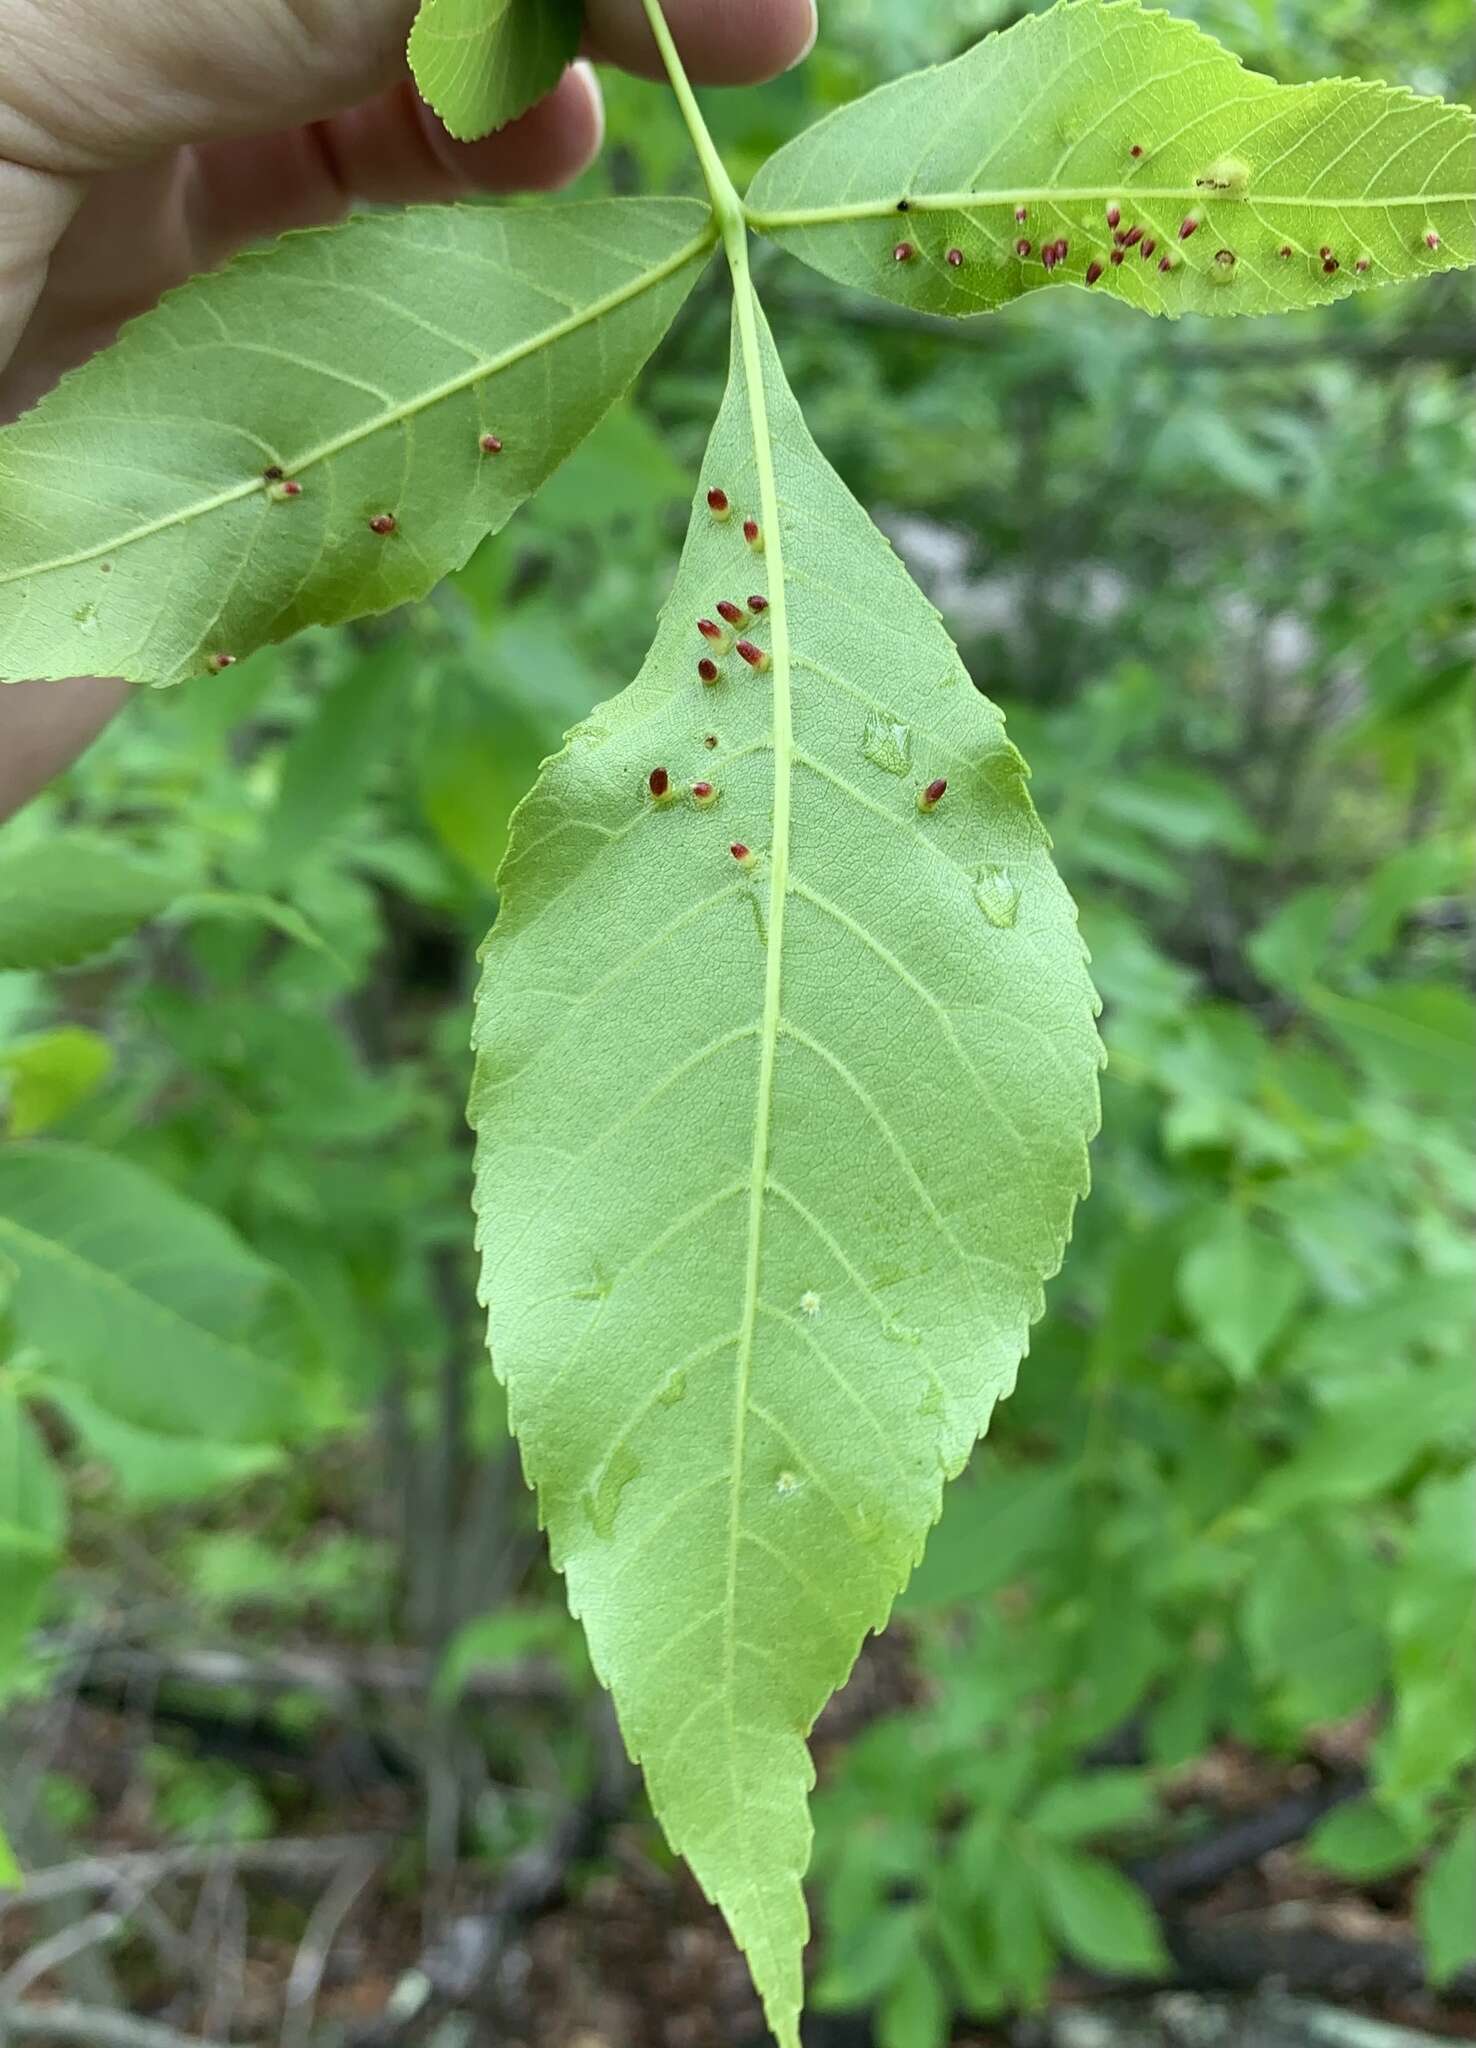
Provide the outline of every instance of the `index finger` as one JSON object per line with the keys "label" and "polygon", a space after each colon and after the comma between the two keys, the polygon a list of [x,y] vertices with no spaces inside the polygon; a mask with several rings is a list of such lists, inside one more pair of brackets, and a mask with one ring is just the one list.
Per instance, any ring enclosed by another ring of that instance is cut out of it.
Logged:
{"label": "index finger", "polygon": [[[685,67],[697,83],[737,85],[772,78],[801,60],[813,46],[818,26],[816,0],[664,0],[664,11]],[[591,54],[645,76],[661,77],[663,69],[641,0],[587,0],[587,41]]]}

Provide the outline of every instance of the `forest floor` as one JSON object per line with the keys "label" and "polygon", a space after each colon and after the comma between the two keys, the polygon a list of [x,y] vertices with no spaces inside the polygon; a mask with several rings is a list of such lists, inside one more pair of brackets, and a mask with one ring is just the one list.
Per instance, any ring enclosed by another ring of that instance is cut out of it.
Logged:
{"label": "forest floor", "polygon": [[[68,1786],[87,1818],[30,1864],[76,1866],[76,1891],[20,1900],[0,1914],[0,2020],[23,2042],[25,2014],[58,1999],[124,2013],[178,2035],[177,2048],[233,2043],[329,2048],[756,2048],[766,2040],[742,1960],[684,1868],[665,1855],[627,1776],[604,1808],[499,1868],[453,1857],[427,1879],[425,1791],[395,1745],[323,1715],[305,1733],[225,1699],[211,1713],[158,1691],[106,1703],[82,1689],[11,1718],[44,1745],[47,1776]],[[1356,1768],[1357,1730],[1312,1759],[1268,1759],[1223,1746],[1174,1780],[1169,1798],[1209,1820],[1180,1897],[1165,1861],[1135,1871],[1157,1900],[1182,1979],[1176,1991],[1136,2005],[1115,1988],[1062,1972],[1048,2017],[956,2033],[955,2048],[1393,2048],[1415,2040],[1476,2041],[1476,1993],[1439,2001],[1422,1987],[1408,1892],[1400,1883],[1355,1887],[1312,1868],[1294,1839],[1339,1768]],[[272,1823],[227,1845],[191,1843],[203,1826],[160,1795],[172,1756],[251,1775]],[[819,1759],[879,1713],[905,1704],[913,1680],[901,1637],[875,1642],[816,1733]],[[815,2048],[871,2048],[864,2020],[820,2015],[806,2033]],[[167,2037],[139,2032],[137,2048],[173,2048]]]}

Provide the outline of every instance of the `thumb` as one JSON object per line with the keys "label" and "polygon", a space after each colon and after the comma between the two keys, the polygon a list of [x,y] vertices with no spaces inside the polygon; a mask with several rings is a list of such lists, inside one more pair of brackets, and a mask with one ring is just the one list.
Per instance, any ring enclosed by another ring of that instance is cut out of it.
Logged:
{"label": "thumb", "polygon": [[0,0],[0,46],[6,50],[6,71],[0,78],[0,162],[74,178],[141,162],[175,146],[280,129],[336,112],[371,96],[404,75],[406,41],[417,0],[207,0]]}

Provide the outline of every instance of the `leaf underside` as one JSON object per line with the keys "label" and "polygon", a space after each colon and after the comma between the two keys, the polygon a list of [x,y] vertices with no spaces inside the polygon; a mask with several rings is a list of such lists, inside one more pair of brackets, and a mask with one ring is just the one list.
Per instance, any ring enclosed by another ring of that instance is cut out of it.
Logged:
{"label": "leaf underside", "polygon": [[454,138],[474,140],[508,123],[553,88],[578,49],[584,14],[583,0],[424,0],[409,37],[408,56],[419,90]]}
{"label": "leaf underside", "polygon": [[[758,340],[783,544],[753,552],[740,528],[763,498],[754,391],[737,356],[674,591],[639,680],[575,731],[517,814],[476,1014],[476,1203],[491,1346],[559,1568],[667,1834],[729,1916],[782,2041],[796,2043],[812,1772],[804,1738],[918,1560],[942,1497],[1012,1380],[1086,1182],[1086,1142],[1098,1118],[1095,1008],[1073,915],[997,711],[975,691],[936,615],[817,450],[762,330]],[[715,687],[699,681],[697,618],[756,592],[771,602],[748,632],[774,663],[764,675],[728,651]],[[652,800],[652,768],[668,770],[674,801]],[[949,789],[928,815],[917,796],[939,776]],[[733,517],[712,519],[708,487],[729,493]]]}
{"label": "leaf underside", "polygon": [[[748,197],[757,224],[827,277],[919,310],[959,316],[985,311],[1051,283],[1084,285],[1089,266],[1101,266],[1094,288],[1151,313],[1265,313],[1321,306],[1366,288],[1468,265],[1476,258],[1476,157],[1471,110],[1377,83],[1342,80],[1286,85],[1252,72],[1190,22],[1140,8],[1136,0],[1062,0],[943,66],[898,80],[840,109],[779,151],[759,172]],[[1064,238],[1068,253],[1048,270],[1042,253]]]}
{"label": "leaf underside", "polygon": [[289,236],[175,292],[0,436],[0,681],[98,672],[157,684],[178,681],[311,625],[337,623],[424,595],[541,485],[627,387],[689,291],[711,246],[707,209],[695,201],[616,200],[508,211],[486,207],[423,207]]}

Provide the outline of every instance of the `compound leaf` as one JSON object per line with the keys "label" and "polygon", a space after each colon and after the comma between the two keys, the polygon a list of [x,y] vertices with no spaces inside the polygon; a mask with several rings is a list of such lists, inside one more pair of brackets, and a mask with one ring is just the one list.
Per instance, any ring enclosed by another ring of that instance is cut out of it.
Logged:
{"label": "compound leaf", "polygon": [[553,88],[578,49],[584,14],[583,0],[423,0],[409,38],[408,57],[420,92],[455,138],[472,141],[508,123]]}
{"label": "compound leaf", "polygon": [[[938,619],[810,439],[755,308],[740,294],[737,353],[672,598],[638,681],[574,732],[516,815],[476,1016],[477,1205],[491,1348],[559,1566],[669,1837],[728,1915],[782,2042],[795,2048],[809,1839],[807,1731],[917,1563],[942,1497],[1012,1380],[1086,1182],[1086,1141],[1097,1121],[1098,1038],[1076,921],[997,711],[974,689]],[[742,608],[755,668],[731,644],[698,636],[722,600]]]}
{"label": "compound leaf", "polygon": [[900,79],[835,112],[770,158],[748,195],[753,222],[828,277],[919,310],[960,316],[989,310],[1049,283],[1086,284],[1151,313],[1264,313],[1320,306],[1366,288],[1463,266],[1476,259],[1472,112],[1376,82],[1330,80],[1287,86],[1248,70],[1191,22],[1141,8],[1135,0],[1062,0],[944,65]]}
{"label": "compound leaf", "polygon": [[519,209],[428,207],[357,219],[339,228],[293,234],[175,292],[0,436],[0,678],[107,673],[160,684],[207,671],[310,624],[339,622],[421,596],[512,514],[606,413],[665,331],[710,249],[707,209],[692,201],[617,200]]}

